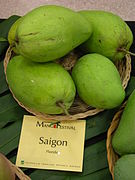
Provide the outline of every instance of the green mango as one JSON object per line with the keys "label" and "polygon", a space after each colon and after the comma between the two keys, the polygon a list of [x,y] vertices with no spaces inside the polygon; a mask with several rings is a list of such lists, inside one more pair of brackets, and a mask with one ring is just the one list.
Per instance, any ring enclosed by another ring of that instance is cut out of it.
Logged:
{"label": "green mango", "polygon": [[11,46],[14,46],[12,47],[13,51],[17,54],[19,54],[18,50],[14,47],[15,40],[16,38],[15,37],[16,35],[16,31],[20,23],[22,18],[18,18],[20,19],[17,19],[13,25],[11,27],[8,34],[8,41]]}
{"label": "green mango", "polygon": [[0,180],[15,180],[15,173],[13,172],[9,163],[4,155],[0,153]]}
{"label": "green mango", "polygon": [[[20,17],[18,16],[14,15],[8,18],[9,19],[3,20],[0,24],[0,38],[3,38],[7,40],[8,41],[2,42],[0,40],[0,56],[6,55],[5,54],[6,49],[7,51],[8,45],[9,47],[8,40],[7,39],[9,30],[14,22]],[[0,57],[0,61],[1,59],[3,57]]]}
{"label": "green mango", "polygon": [[10,88],[17,99],[25,106],[37,112],[45,113],[50,114],[59,114],[67,111],[72,104],[75,96],[75,92],[76,92],[74,83],[71,77],[67,71],[61,66],[60,65],[53,62],[44,63],[36,63],[28,60],[28,62],[24,57],[20,56],[14,56],[10,61],[7,67],[7,80]]}
{"label": "green mango", "polygon": [[77,91],[81,99],[87,104],[93,107],[106,109],[110,109],[118,106],[121,104],[125,97],[125,92],[122,86],[120,76],[114,64],[107,58],[99,54],[94,53],[92,54],[88,54],[80,58],[75,65],[72,71],[72,76],[74,81],[77,88]]}
{"label": "green mango", "polygon": [[128,154],[130,155],[125,155],[123,156],[119,159],[118,160],[115,165],[114,170],[114,180],[135,180],[135,154]]}
{"label": "green mango", "polygon": [[47,6],[42,6],[35,9],[25,15],[22,20],[18,28],[17,27],[16,40],[16,48],[20,53],[23,56],[33,61],[40,62],[45,62],[55,60],[65,55],[85,41],[89,38],[92,32],[92,30],[90,25],[86,19],[76,12],[70,9],[64,7],[52,5],[45,5]]}
{"label": "green mango", "polygon": [[80,11],[79,14],[80,14],[88,20],[92,27],[93,31],[92,35],[90,37],[81,47],[82,50],[89,53],[98,53],[103,55],[107,57],[113,61],[120,60],[124,57],[133,42],[133,35],[130,29],[126,23],[118,16],[109,12],[100,11],[92,10],[83,10],[85,11]]}
{"label": "green mango", "polygon": [[134,144],[135,136],[135,89],[130,96],[128,100],[125,108],[121,117],[119,125],[115,132],[113,137],[112,140],[112,144],[114,149],[118,154],[122,155],[131,153],[135,153],[135,142]]}

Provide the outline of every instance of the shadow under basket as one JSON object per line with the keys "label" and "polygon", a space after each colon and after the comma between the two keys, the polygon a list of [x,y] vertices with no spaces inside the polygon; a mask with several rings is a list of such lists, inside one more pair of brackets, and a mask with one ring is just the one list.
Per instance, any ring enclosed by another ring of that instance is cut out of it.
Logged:
{"label": "shadow under basket", "polygon": [[[77,95],[72,105],[68,111],[69,115],[62,114],[58,115],[53,115],[45,114],[38,112],[36,112],[31,109],[26,107],[21,103],[20,103],[14,95],[10,88],[11,93],[12,92],[13,96],[18,103],[18,104],[24,108],[29,112],[35,115],[40,118],[48,120],[76,120],[81,119],[98,114],[98,113],[103,111],[105,109],[92,108],[94,107],[89,106],[86,104],[85,104]],[[130,79],[131,65],[131,59],[130,55],[127,54],[123,60],[121,61],[117,61],[117,63],[115,64],[119,72],[121,78],[122,84],[123,87],[126,88],[129,80]],[[64,68],[70,72],[72,72],[71,71],[77,60],[81,55],[80,52],[73,51],[70,53],[56,62],[60,64],[64,67]],[[6,53],[4,61],[4,68],[5,74],[6,76],[6,71],[7,65],[13,55],[13,53],[10,47],[9,47]]]}
{"label": "shadow under basket", "polygon": [[114,150],[112,146],[112,139],[113,135],[119,124],[119,122],[121,118],[123,112],[126,105],[126,102],[124,103],[123,104],[119,110],[115,115],[113,118],[113,119],[107,133],[107,139],[106,144],[107,152],[107,156],[109,168],[109,170],[112,176],[113,180],[114,180],[114,167],[116,162],[119,158],[119,156]]}

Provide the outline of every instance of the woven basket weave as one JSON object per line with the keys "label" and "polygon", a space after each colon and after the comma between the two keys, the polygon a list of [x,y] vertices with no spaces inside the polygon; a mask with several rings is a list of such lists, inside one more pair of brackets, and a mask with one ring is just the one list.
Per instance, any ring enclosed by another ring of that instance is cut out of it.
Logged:
{"label": "woven basket weave", "polygon": [[[57,120],[55,119],[62,120],[74,120],[81,119],[86,117],[95,115],[102,111],[104,110],[102,109],[94,108],[85,104],[79,97],[76,97],[73,104],[68,111],[69,113],[69,115],[62,114],[60,115],[51,115],[40,113],[26,107],[21,103],[17,100],[13,93],[12,92],[13,96],[18,103],[18,104],[24,108],[29,112],[43,119],[50,120]],[[122,85],[124,88],[125,89],[127,85],[130,78],[131,66],[131,59],[130,55],[126,55],[125,59],[116,63],[116,66],[120,74]],[[77,53],[72,52],[61,61],[56,62],[59,63],[60,63],[64,68],[70,72],[77,60],[80,56],[80,53],[77,52]],[[9,47],[6,53],[6,55],[4,61],[4,69],[6,75],[6,71],[7,65],[9,61],[13,55],[11,48]]]}
{"label": "woven basket weave", "polygon": [[107,149],[107,156],[109,168],[111,174],[113,179],[114,180],[114,168],[115,164],[119,157],[119,156],[114,150],[112,146],[112,139],[113,135],[119,124],[120,119],[126,104],[126,101],[121,107],[117,113],[115,115],[108,130],[107,135],[106,147]]}

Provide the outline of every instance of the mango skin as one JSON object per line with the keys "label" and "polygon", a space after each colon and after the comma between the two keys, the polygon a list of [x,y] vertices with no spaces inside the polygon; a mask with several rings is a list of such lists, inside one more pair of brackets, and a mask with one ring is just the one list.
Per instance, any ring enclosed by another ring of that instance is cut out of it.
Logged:
{"label": "mango skin", "polygon": [[135,178],[135,154],[128,154],[130,155],[125,155],[123,156],[119,159],[118,160],[115,165],[114,170],[114,179],[117,180],[134,180]]}
{"label": "mango skin", "polygon": [[88,53],[98,53],[103,55],[107,57],[113,61],[122,60],[126,53],[119,50],[119,48],[123,48],[128,51],[130,47],[133,42],[133,35],[128,25],[118,16],[109,12],[101,11],[97,11],[93,10],[89,11],[90,10],[83,10],[85,11],[80,11],[79,13],[88,20],[92,27],[93,31],[92,35],[90,37],[81,47],[81,49]]}
{"label": "mango skin", "polygon": [[12,46],[14,47],[12,48],[13,50],[16,54],[19,54],[19,52],[16,48],[15,46],[14,48],[16,36],[16,31],[20,23],[22,18],[18,18],[15,22],[11,27],[8,34],[8,41],[11,47]]}
{"label": "mango skin", "polygon": [[15,173],[12,171],[11,167],[8,162],[6,158],[3,154],[0,153],[0,180],[15,180]]}
{"label": "mango skin", "polygon": [[135,136],[135,89],[130,96],[128,100],[125,108],[121,117],[119,125],[115,132],[113,137],[112,140],[112,144],[115,151],[120,155],[128,154],[131,153],[135,153],[135,142],[134,144]]}
{"label": "mango skin", "polygon": [[47,6],[42,6],[35,9],[30,12],[24,16],[22,21],[18,27],[16,37],[17,35],[16,43],[16,47],[19,51],[21,55],[33,61],[40,62],[45,62],[55,60],[67,54],[76,47],[78,46],[89,38],[92,32],[91,26],[90,25],[86,19],[76,12],[64,7],[52,5],[45,5]]}
{"label": "mango skin", "polygon": [[72,76],[76,86],[77,90],[78,93],[81,99],[87,104],[91,106],[96,108],[107,109],[111,109],[120,105],[124,99],[125,97],[125,92],[123,88],[121,83],[120,76],[114,64],[107,58],[101,55],[94,53],[92,54],[88,54],[80,58],[77,62],[72,71]]}
{"label": "mango skin", "polygon": [[52,62],[44,63],[45,64],[40,63],[36,63],[25,59],[21,56],[14,56],[10,61],[7,67],[7,80],[10,88],[13,93],[18,100],[25,106],[37,112],[45,113],[50,114],[59,114],[63,113],[63,109],[57,105],[58,102],[62,102],[66,109],[70,109],[68,108],[72,105],[75,95],[76,91],[74,83],[71,77],[67,71],[61,66],[58,64]]}

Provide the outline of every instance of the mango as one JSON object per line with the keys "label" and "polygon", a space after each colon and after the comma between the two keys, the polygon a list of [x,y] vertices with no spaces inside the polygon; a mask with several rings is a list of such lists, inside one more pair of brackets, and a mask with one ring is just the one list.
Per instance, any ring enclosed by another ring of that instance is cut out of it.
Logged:
{"label": "mango", "polygon": [[92,54],[88,54],[81,57],[77,62],[74,67],[72,71],[72,76],[77,89],[77,91],[81,99],[87,104],[91,106],[96,108],[107,109],[111,109],[120,105],[124,99],[125,97],[125,92],[122,86],[120,76],[114,64],[107,58],[99,54],[94,53]]}
{"label": "mango", "polygon": [[114,180],[135,180],[135,154],[128,154],[130,155],[125,155],[123,156],[119,159],[118,160],[115,165],[114,170]]}
{"label": "mango", "polygon": [[0,180],[15,180],[15,174],[12,170],[11,167],[6,158],[3,154],[0,153]]}
{"label": "mango", "polygon": [[130,96],[128,100],[125,108],[121,117],[118,128],[116,130],[112,139],[112,144],[115,151],[120,155],[122,155],[131,153],[135,153],[135,142],[134,144],[135,136],[135,109],[134,111],[135,105],[135,89]]}
{"label": "mango", "polygon": [[21,56],[16,56],[12,58],[8,64],[7,69],[7,80],[10,88],[14,95],[24,106],[33,110],[33,111],[50,114],[55,114],[68,113],[67,111],[73,103],[76,91],[74,83],[69,73],[61,66],[60,65],[53,62],[43,63],[36,63],[32,61],[30,61]]}
{"label": "mango", "polygon": [[12,47],[13,51],[17,54],[19,54],[19,53],[15,46],[16,32],[17,29],[20,23],[22,18],[18,18],[15,22],[11,27],[8,34],[8,41],[9,43]]}
{"label": "mango", "polygon": [[89,38],[92,32],[92,29],[90,25],[86,19],[76,12],[70,9],[61,6],[49,5],[45,5],[47,6],[42,6],[35,9],[30,12],[27,13],[23,18],[18,28],[17,27],[16,38],[16,48],[20,53],[23,56],[30,60],[38,62],[45,62],[55,60],[67,54],[72,50],[78,46]]}
{"label": "mango", "polygon": [[80,11],[79,14],[80,14],[87,19],[92,27],[93,31],[92,35],[90,37],[81,47],[82,50],[88,53],[98,53],[103,55],[107,57],[113,61],[122,60],[125,55],[133,42],[133,35],[129,27],[119,16],[114,14],[110,12],[91,10],[83,10],[85,11]]}

